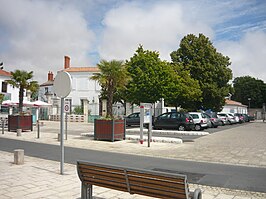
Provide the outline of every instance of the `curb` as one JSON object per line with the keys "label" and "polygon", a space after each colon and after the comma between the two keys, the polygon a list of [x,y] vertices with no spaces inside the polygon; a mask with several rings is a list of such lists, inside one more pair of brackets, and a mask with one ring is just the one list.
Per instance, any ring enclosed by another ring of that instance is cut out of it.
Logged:
{"label": "curb", "polygon": [[[152,133],[163,135],[193,135],[198,136],[209,135],[209,133],[208,132],[196,131],[184,131],[168,130],[152,130]],[[138,134],[140,133],[140,129],[138,128],[135,128],[131,129],[127,129],[126,132],[134,133]],[[146,133],[149,131],[147,129],[143,129],[143,132]]]}

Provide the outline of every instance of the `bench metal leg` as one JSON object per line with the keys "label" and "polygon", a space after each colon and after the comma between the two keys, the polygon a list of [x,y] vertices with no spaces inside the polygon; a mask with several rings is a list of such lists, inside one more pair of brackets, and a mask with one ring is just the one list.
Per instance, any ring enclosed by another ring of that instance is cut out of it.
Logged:
{"label": "bench metal leg", "polygon": [[198,188],[196,189],[194,190],[196,191],[194,191],[192,199],[202,199],[202,193],[200,189]]}
{"label": "bench metal leg", "polygon": [[86,185],[86,184],[82,182],[81,191],[81,199],[92,199],[92,185]]}

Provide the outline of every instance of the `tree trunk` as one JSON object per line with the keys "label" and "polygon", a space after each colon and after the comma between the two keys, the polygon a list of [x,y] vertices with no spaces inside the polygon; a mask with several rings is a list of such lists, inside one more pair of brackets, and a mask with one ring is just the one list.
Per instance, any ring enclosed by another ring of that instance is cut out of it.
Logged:
{"label": "tree trunk", "polygon": [[107,108],[107,118],[108,116],[113,117],[112,107],[113,105],[113,93],[111,92],[109,93],[108,93]]}
{"label": "tree trunk", "polygon": [[21,115],[22,114],[23,104],[23,98],[24,90],[21,86],[19,89],[19,114]]}

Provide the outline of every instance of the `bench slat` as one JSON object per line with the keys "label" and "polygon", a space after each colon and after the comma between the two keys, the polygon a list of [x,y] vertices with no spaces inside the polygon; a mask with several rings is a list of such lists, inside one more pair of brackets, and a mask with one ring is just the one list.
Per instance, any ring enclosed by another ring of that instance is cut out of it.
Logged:
{"label": "bench slat", "polygon": [[123,173],[124,171],[122,168],[118,169],[119,168],[105,167],[101,167],[93,165],[88,165],[80,164],[78,165],[79,169],[90,170],[95,170],[108,171],[106,172],[110,171],[118,173]]}
{"label": "bench slat", "polygon": [[131,186],[131,193],[134,194],[139,194],[148,196],[152,197],[161,198],[168,198],[183,199],[187,199],[186,194],[176,193],[169,192],[168,189],[161,190],[151,189],[144,187],[135,186]]}
{"label": "bench slat", "polygon": [[124,174],[120,174],[109,172],[105,172],[90,170],[92,171],[81,171],[83,177],[83,175],[87,176],[85,175],[94,176],[102,176],[102,178],[106,178],[104,177],[108,178],[111,177],[109,178],[120,179],[125,179],[125,178]]}
{"label": "bench slat", "polygon": [[186,185],[185,181],[179,182],[181,181],[177,181],[171,180],[173,181],[157,178],[150,178],[139,176],[135,176],[137,175],[131,176],[129,173],[128,176],[129,177],[131,181],[138,181],[148,183],[158,184],[162,184],[162,183],[167,186],[182,186],[184,187],[185,183]]}
{"label": "bench slat", "polygon": [[86,178],[84,178],[83,182],[87,184],[92,184],[98,186],[114,189],[126,192],[128,191],[126,183],[120,183],[108,181],[104,181],[100,179]]}
{"label": "bench slat", "polygon": [[177,187],[179,186],[165,186],[162,182],[161,185],[148,183],[144,183],[140,182],[130,181],[130,188],[134,186],[145,187],[150,187],[148,188],[153,189],[161,190],[163,191],[167,189],[170,192],[178,193],[182,194],[186,194],[186,190],[185,189],[183,185],[183,187],[181,186]]}
{"label": "bench slat", "polygon": [[178,182],[183,183],[187,180],[186,176],[181,175],[179,176],[180,175],[177,176],[173,174],[172,173],[170,177],[169,174],[163,173],[159,172],[161,173],[154,173],[156,172],[151,173],[147,173],[130,170],[127,170],[128,174],[134,176],[134,175],[140,177],[155,178],[164,179],[162,180],[174,181]]}

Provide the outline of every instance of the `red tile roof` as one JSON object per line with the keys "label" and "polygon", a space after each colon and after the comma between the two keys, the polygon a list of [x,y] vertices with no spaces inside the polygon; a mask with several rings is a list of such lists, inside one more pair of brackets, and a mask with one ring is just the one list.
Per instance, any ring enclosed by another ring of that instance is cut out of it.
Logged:
{"label": "red tile roof", "polygon": [[241,106],[245,107],[247,106],[242,104],[242,103],[235,101],[227,99],[226,98],[225,103],[226,105],[230,105]]}
{"label": "red tile roof", "polygon": [[1,70],[0,68],[0,76],[9,76],[7,77],[11,76],[11,73],[4,70]]}

